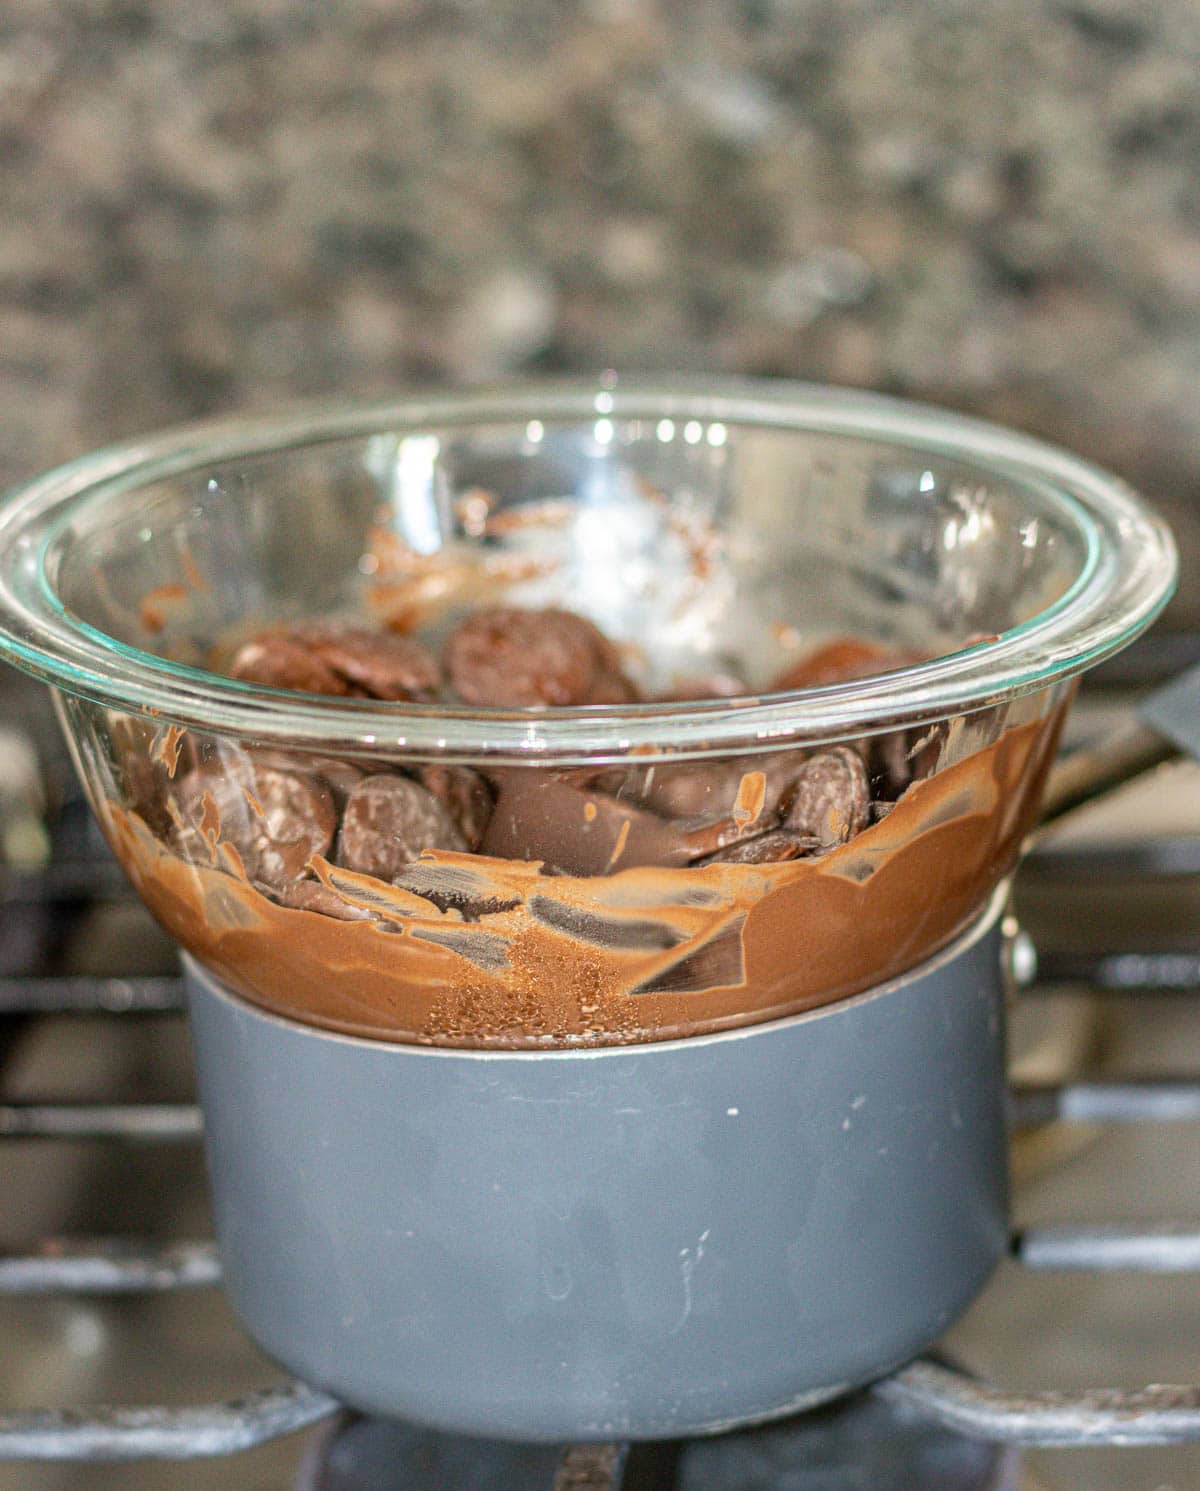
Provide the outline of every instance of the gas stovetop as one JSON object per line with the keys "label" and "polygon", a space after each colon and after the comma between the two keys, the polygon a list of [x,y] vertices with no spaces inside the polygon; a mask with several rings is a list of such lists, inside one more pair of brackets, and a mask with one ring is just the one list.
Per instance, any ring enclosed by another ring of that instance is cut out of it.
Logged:
{"label": "gas stovetop", "polygon": [[[1200,1474],[1200,1260],[1200,1020],[1200,769],[1172,765],[1069,820],[1022,870],[1017,893],[1023,990],[1013,1011],[1013,1148],[1016,1222],[1010,1260],[938,1351],[848,1401],[781,1424],[681,1445],[538,1447],[488,1444],[355,1417],[309,1387],[289,1381],[243,1337],[223,1300],[209,1225],[182,1001],[172,949],[133,900],[64,772],[62,754],[26,695],[4,717],[31,722],[51,786],[41,794],[20,741],[0,741],[0,826],[10,867],[0,872],[0,1127],[6,1178],[0,1202],[0,1488],[319,1488],[323,1491],[547,1491],[557,1487],[660,1491],[1038,1488],[1196,1487]],[[1075,739],[1101,735],[1128,710],[1130,688],[1185,646],[1175,639],[1152,646],[1093,691],[1076,716]]]}

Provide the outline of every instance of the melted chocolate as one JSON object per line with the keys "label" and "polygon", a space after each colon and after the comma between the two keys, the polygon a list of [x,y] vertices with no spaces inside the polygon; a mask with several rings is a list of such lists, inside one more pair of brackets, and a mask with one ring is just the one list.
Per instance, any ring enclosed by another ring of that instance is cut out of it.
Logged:
{"label": "melted chocolate", "polygon": [[[898,975],[928,957],[967,924],[1013,865],[1034,817],[1061,723],[1062,709],[1045,719],[1010,729],[991,745],[912,785],[886,815],[828,853],[787,859],[781,830],[762,822],[734,854],[718,852],[704,863],[662,863],[663,853],[681,855],[679,829],[645,809],[523,767],[507,771],[480,854],[433,848],[407,867],[397,884],[312,856],[312,890],[287,889],[285,906],[256,888],[236,850],[217,840],[208,862],[189,864],[154,834],[134,808],[102,804],[104,826],[119,858],[154,915],[173,936],[242,995],[286,1015],[343,1032],[389,1040],[471,1047],[584,1045],[665,1039],[761,1021],[831,1002]],[[758,799],[752,781],[736,799],[748,815]],[[549,861],[573,873],[549,874],[532,854]],[[547,824],[537,845],[528,836],[539,820]]]}

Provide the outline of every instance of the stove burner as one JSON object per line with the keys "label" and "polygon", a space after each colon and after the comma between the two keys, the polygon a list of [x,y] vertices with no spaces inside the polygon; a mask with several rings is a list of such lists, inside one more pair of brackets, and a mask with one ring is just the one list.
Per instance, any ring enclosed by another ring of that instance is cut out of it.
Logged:
{"label": "stove burner", "polygon": [[600,1444],[568,1446],[534,1445],[450,1435],[386,1420],[343,1413],[332,1420],[305,1460],[296,1483],[297,1491],[445,1491],[452,1486],[455,1491],[639,1491],[669,1491],[661,1467],[675,1459],[674,1447],[650,1446],[633,1451],[639,1467],[632,1470],[626,1446]]}
{"label": "stove burner", "polygon": [[966,1438],[908,1410],[870,1395],[859,1395],[786,1423],[688,1444],[682,1453],[676,1491],[709,1491],[716,1486],[736,1487],[738,1491],[778,1491],[791,1485],[809,1491],[967,1491],[1016,1491],[1019,1472],[1018,1451]]}
{"label": "stove burner", "polygon": [[297,1491],[445,1491],[449,1486],[467,1491],[553,1491],[561,1454],[557,1447],[454,1437],[386,1420],[340,1414],[314,1446],[297,1480]]}
{"label": "stove burner", "polygon": [[937,1425],[902,1404],[893,1404],[868,1395],[858,1395],[779,1424],[681,1444],[636,1446],[622,1467],[612,1446],[580,1446],[567,1453],[554,1446],[533,1446],[451,1436],[379,1419],[340,1415],[315,1445],[297,1480],[297,1491],[498,1491],[713,1491],[713,1487],[736,1487],[740,1491],[778,1491],[791,1485],[817,1491],[1016,1491],[1019,1469],[1018,1451],[967,1438]]}

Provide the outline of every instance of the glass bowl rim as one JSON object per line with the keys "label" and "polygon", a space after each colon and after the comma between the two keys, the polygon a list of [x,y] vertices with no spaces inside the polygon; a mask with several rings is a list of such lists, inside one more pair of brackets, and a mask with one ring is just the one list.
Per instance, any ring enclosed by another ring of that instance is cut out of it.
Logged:
{"label": "glass bowl rim", "polygon": [[[0,657],[68,693],[162,723],[304,750],[465,760],[587,762],[666,754],[678,757],[749,753],[853,737],[972,712],[1073,677],[1131,641],[1155,619],[1174,591],[1178,558],[1170,531],[1122,480],[1063,450],[996,425],[930,406],[857,390],[781,380],[623,377],[609,375],[420,394],[373,403],[324,402],[269,416],[249,415],[191,424],[93,452],[20,485],[0,503]],[[855,437],[976,465],[983,473],[1035,488],[1084,538],[1090,557],[1080,576],[1054,604],[997,638],[877,677],[803,690],[697,702],[518,710],[351,700],[263,688],[156,657],[91,628],[63,607],[49,575],[56,538],[84,508],[207,466],[353,438],[529,422],[587,422],[600,415],[611,420],[687,420]]]}

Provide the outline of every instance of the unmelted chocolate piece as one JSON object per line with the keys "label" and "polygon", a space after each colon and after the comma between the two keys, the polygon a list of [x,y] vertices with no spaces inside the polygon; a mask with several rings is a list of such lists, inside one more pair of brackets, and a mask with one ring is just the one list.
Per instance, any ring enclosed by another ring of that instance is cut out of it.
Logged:
{"label": "unmelted chocolate piece", "polygon": [[870,738],[870,764],[873,772],[880,778],[883,795],[890,799],[898,798],[913,782],[933,773],[936,767],[946,726],[943,722],[932,727],[915,727],[911,729],[894,731]]}
{"label": "unmelted chocolate piece", "polygon": [[785,830],[816,841],[819,849],[828,850],[846,842],[864,827],[868,821],[870,796],[866,770],[859,755],[845,746],[835,746],[809,758],[796,776],[783,825]]}
{"label": "unmelted chocolate piece", "polygon": [[194,770],[181,782],[178,794],[179,821],[175,842],[188,858],[200,861],[214,857],[217,842],[229,843],[237,852],[250,878],[276,888],[302,877],[311,858],[328,852],[336,829],[336,814],[328,791],[315,777],[252,761],[236,763],[227,761],[219,766]]}
{"label": "unmelted chocolate piece", "polygon": [[880,789],[885,798],[894,800],[904,792],[911,780],[911,771],[907,756],[908,744],[907,731],[899,730],[872,737],[870,743],[870,763],[873,775],[877,776],[880,782]]}
{"label": "unmelted chocolate piece", "polygon": [[894,648],[852,637],[841,637],[822,644],[791,663],[775,678],[771,686],[773,691],[788,691],[820,687],[883,674],[924,660],[925,654],[906,649]]}
{"label": "unmelted chocolate piece", "polygon": [[478,848],[492,814],[493,796],[490,786],[481,774],[466,766],[434,764],[423,767],[418,771],[421,782],[447,809],[462,833],[469,849],[473,851]]}
{"label": "unmelted chocolate piece", "polygon": [[108,716],[110,744],[114,759],[116,781],[120,786],[122,799],[133,809],[152,832],[161,837],[168,833],[171,821],[166,806],[166,796],[172,784],[161,751],[155,748],[161,735],[144,719],[110,712]]}
{"label": "unmelted chocolate piece", "polygon": [[322,660],[353,690],[360,691],[364,696],[384,701],[430,701],[437,697],[442,681],[441,669],[431,650],[411,638],[354,624],[330,621],[304,624],[291,628],[289,634],[315,650]]}
{"label": "unmelted chocolate piece", "polygon": [[350,623],[319,621],[268,630],[239,648],[227,668],[231,676],[268,686],[324,694],[372,698],[389,701],[434,700],[441,685],[441,670],[431,651],[414,640]]}
{"label": "unmelted chocolate piece", "polygon": [[641,798],[654,809],[671,816],[710,819],[739,816],[745,809],[738,803],[757,772],[763,777],[762,802],[757,814],[750,812],[759,832],[771,825],[771,819],[778,816],[781,803],[790,797],[793,784],[808,755],[805,751],[799,749],[765,755],[678,763],[664,762],[644,770]]}
{"label": "unmelted chocolate piece", "polygon": [[604,671],[597,674],[590,688],[586,702],[591,705],[619,705],[639,702],[641,696],[637,688],[625,675],[618,671]]}
{"label": "unmelted chocolate piece", "polygon": [[265,634],[242,645],[237,651],[228,665],[227,672],[233,678],[267,687],[338,696],[351,694],[351,686],[321,657],[309,647],[283,634]]}
{"label": "unmelted chocolate piece", "polygon": [[301,876],[313,855],[324,855],[332,843],[337,824],[331,796],[318,780],[310,776],[268,768],[256,768],[254,775],[253,795],[250,804],[256,830],[257,874],[269,884],[283,884]]}
{"label": "unmelted chocolate piece", "polygon": [[362,768],[352,763],[337,758],[315,757],[309,764],[312,770],[329,788],[337,807],[341,809],[356,785],[361,781],[365,773]]}
{"label": "unmelted chocolate piece", "polygon": [[319,880],[307,879],[291,882],[281,887],[273,887],[273,894],[285,907],[318,913],[335,919],[347,921],[371,920],[371,913],[366,909],[347,902],[328,886]]}
{"label": "unmelted chocolate piece", "polygon": [[598,771],[573,773],[565,779],[584,792],[592,806],[584,812],[599,812],[599,803],[614,803],[618,808],[649,807],[652,811],[646,817],[648,842],[661,837],[664,818],[675,837],[672,847],[673,863],[700,860],[729,845],[774,827],[781,816],[781,793],[792,780],[772,782],[757,758],[743,758],[739,763],[728,760],[660,764],[641,768],[603,768]]}
{"label": "unmelted chocolate piece", "polygon": [[251,753],[256,764],[272,766],[290,772],[301,772],[318,778],[330,791],[335,806],[340,810],[350,793],[365,774],[363,768],[340,758],[288,752],[269,748],[255,748]]}
{"label": "unmelted chocolate piece", "polygon": [[759,812],[752,816],[736,810],[728,816],[699,823],[681,822],[679,826],[690,857],[695,860],[706,858],[741,842],[756,837],[777,825],[781,812],[777,807],[768,812]]}
{"label": "unmelted chocolate piece", "polygon": [[786,830],[774,830],[733,843],[700,861],[701,864],[724,863],[758,864],[787,862],[813,852],[819,846],[816,838],[806,838]]}
{"label": "unmelted chocolate piece", "polygon": [[[754,758],[754,764],[764,771],[767,779],[767,801],[783,810],[792,802],[796,782],[813,753],[810,749],[798,747],[759,758]],[[849,742],[848,748],[857,751],[858,742]]]}
{"label": "unmelted chocolate piece", "polygon": [[224,842],[232,845],[244,862],[252,846],[249,805],[240,782],[221,768],[202,767],[183,775],[166,802],[171,819],[170,842],[180,855],[190,863],[205,863],[216,860],[217,844]]}
{"label": "unmelted chocolate piece", "polygon": [[408,777],[387,773],[365,777],[350,794],[343,816],[337,854],[338,863],[351,870],[390,881],[426,849],[466,851],[467,842],[445,806],[422,785]]}
{"label": "unmelted chocolate piece", "polygon": [[621,801],[577,783],[533,770],[514,769],[503,774],[500,794],[480,850],[484,854],[516,860],[541,861],[556,870],[582,876],[612,873],[639,865],[681,865],[696,857],[678,826],[634,803]]}
{"label": "unmelted chocolate piece", "polygon": [[165,797],[170,785],[163,772],[145,756],[131,750],[121,758],[121,765],[125,800],[154,834],[161,837],[169,832],[171,825],[170,818],[165,806]]}
{"label": "unmelted chocolate piece", "polygon": [[744,679],[731,672],[715,672],[710,674],[680,677],[674,680],[670,689],[656,696],[657,702],[670,703],[697,702],[717,699],[742,697],[752,692]]}
{"label": "unmelted chocolate piece", "polygon": [[[534,610],[511,607],[491,607],[475,611],[452,632],[445,649],[446,666],[453,686],[465,703],[481,706],[512,707],[566,706],[608,701],[590,699],[593,690],[606,675],[620,675],[619,661],[614,647],[591,622],[573,613],[557,609]],[[601,690],[612,693],[611,680]]]}
{"label": "unmelted chocolate piece", "polygon": [[723,759],[680,762],[661,762],[644,769],[644,784],[640,795],[645,803],[656,811],[674,817],[689,818],[723,816],[731,812],[744,770],[738,763]]}

